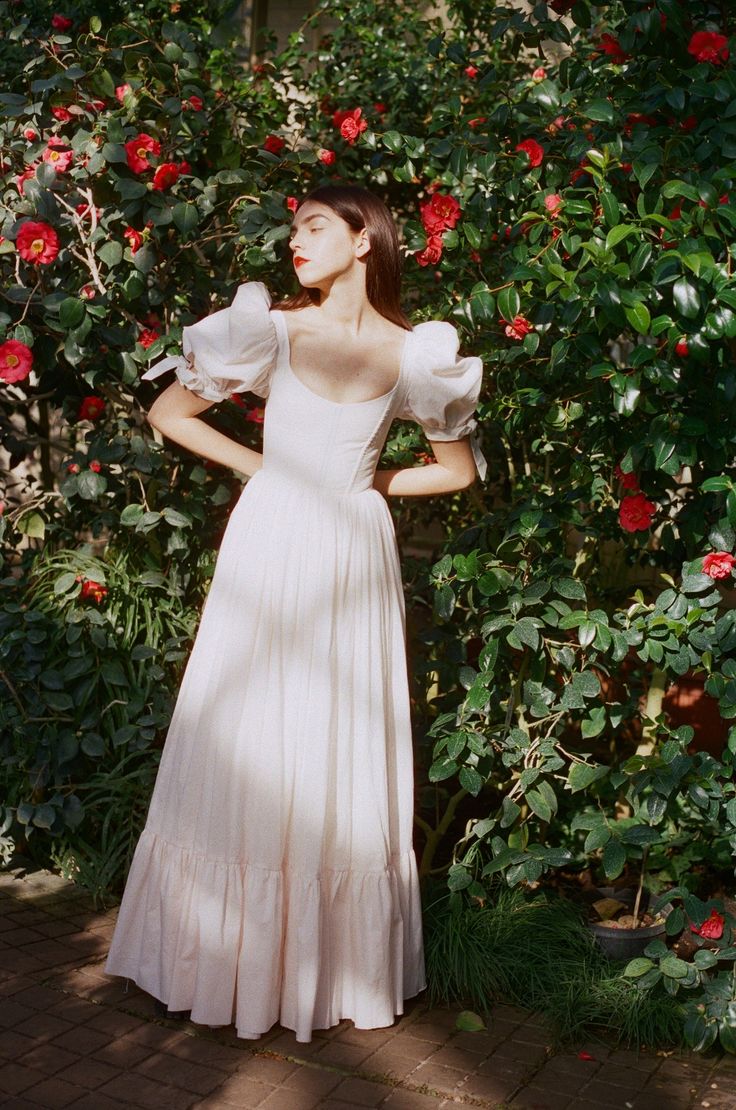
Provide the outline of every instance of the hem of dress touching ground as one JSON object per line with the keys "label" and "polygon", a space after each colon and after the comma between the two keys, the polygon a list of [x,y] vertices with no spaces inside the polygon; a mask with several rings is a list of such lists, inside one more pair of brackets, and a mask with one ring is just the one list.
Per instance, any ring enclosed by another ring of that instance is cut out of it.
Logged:
{"label": "hem of dress touching ground", "polygon": [[324,874],[384,875],[394,871],[403,860],[409,860],[413,857],[416,863],[416,857],[413,847],[403,853],[390,856],[389,861],[383,868],[367,869],[321,867],[317,874],[305,876],[301,870],[287,865],[277,868],[267,868],[240,858],[234,859],[216,858],[207,853],[172,842],[153,830],[144,828],[141,834],[141,840],[145,837],[159,841],[161,844],[185,854],[198,857],[210,863],[225,865],[260,871],[270,874],[298,873],[299,877],[311,880],[319,879]]}
{"label": "hem of dress touching ground", "polygon": [[[234,1021],[225,1025],[211,1025],[205,1022],[201,1023],[189,1018],[193,1024],[203,1024],[210,1028],[228,1028],[230,1024],[235,1025],[236,1034],[239,1039],[255,1040],[260,1039],[272,1030],[277,1023],[282,1029],[293,1032],[298,1043],[311,1043],[312,1037],[305,1039],[298,1036],[295,1027],[283,1023],[278,1018],[266,1029],[259,1033],[251,1031],[241,1032]],[[394,1025],[397,1018],[403,1016],[405,1012],[403,1008],[395,1012],[393,1020],[385,1024],[364,1026],[356,1024],[355,1020],[350,1014],[344,1014],[331,1024],[324,1026],[312,1026],[313,1031],[325,1031],[333,1028],[345,1020],[352,1021],[355,1030],[369,1031],[377,1029],[390,1028]],[[157,998],[135,975],[122,972],[109,972],[103,969],[103,974],[112,977],[119,977],[133,983],[153,998]],[[427,988],[426,979],[423,985],[410,993],[403,996],[404,1001],[415,997]],[[168,1004],[165,1000],[159,999],[164,1005],[168,1008]]]}

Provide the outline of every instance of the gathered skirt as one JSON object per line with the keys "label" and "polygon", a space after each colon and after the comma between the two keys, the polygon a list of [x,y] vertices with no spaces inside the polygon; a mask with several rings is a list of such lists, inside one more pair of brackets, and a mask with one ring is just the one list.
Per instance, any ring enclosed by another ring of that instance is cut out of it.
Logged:
{"label": "gathered skirt", "polygon": [[182,678],[145,823],[131,865],[104,971],[129,978],[175,1010],[191,1010],[192,1021],[212,1025],[234,1024],[239,1037],[257,1038],[278,1022],[302,1041],[348,1017],[359,1028],[386,1027],[403,1011],[403,1001],[426,986],[418,874],[412,845],[413,771],[403,597],[393,520],[383,496],[373,489],[347,493],[318,489],[280,471],[260,470],[248,481],[227,523],[196,638]]}

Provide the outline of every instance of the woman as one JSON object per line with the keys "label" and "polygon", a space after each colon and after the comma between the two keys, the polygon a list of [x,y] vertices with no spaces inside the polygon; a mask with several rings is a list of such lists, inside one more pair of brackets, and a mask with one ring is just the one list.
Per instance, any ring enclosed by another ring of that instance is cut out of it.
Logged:
{"label": "woman", "polygon": [[[302,1041],[348,1017],[359,1028],[388,1027],[403,1010],[403,1001],[425,988],[420,896],[412,839],[413,775],[403,598],[395,533],[386,495],[436,495],[468,487],[485,462],[469,443],[483,370],[479,358],[458,358],[456,328],[435,320],[412,328],[399,307],[400,257],[396,228],[385,206],[367,190],[352,186],[325,186],[305,196],[294,215],[289,246],[301,293],[275,308],[261,282],[244,282],[230,305],[183,330],[183,356],[165,358],[142,376],[150,379],[173,367],[178,379],[158,397],[149,412],[150,424],[187,449],[250,477],[227,524],[201,620],[167,735],[145,828],[136,847],[105,970],[132,979],[170,1008],[208,1025],[235,1024],[239,1037],[258,1038],[277,1021]],[[262,454],[239,444],[197,418],[214,403],[246,390],[266,399]],[[391,423],[397,417],[419,421],[433,444],[437,463],[412,469],[375,470]]]}

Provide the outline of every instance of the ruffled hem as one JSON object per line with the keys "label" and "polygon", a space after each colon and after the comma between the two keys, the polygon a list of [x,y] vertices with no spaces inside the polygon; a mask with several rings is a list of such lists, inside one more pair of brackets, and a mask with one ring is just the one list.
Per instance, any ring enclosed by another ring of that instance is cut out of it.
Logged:
{"label": "ruffled hem", "polygon": [[403,1011],[403,1001],[426,987],[418,880],[413,850],[395,858],[387,867],[376,871],[322,870],[314,876],[285,867],[277,871],[250,863],[219,860],[168,842],[146,827],[138,841],[104,972],[128,978],[173,1010],[190,1010],[192,1022],[216,1026],[234,1023],[238,1037],[257,1039],[277,1022],[294,1032],[297,1042],[310,1042],[312,1030],[329,1028],[348,1018],[360,1029],[389,1027]]}

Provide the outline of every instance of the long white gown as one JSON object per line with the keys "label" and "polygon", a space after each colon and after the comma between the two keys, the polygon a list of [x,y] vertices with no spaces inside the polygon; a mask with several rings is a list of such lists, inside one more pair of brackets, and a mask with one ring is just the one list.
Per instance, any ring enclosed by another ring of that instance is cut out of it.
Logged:
{"label": "long white gown", "polygon": [[183,354],[156,363],[144,378],[173,368],[182,384],[204,398],[218,401],[245,390],[266,398],[262,468],[248,480],[227,524],[194,645],[180,686],[143,831],[136,847],[104,971],[128,978],[175,1010],[190,1010],[193,1022],[235,1026],[239,1037],[256,1039],[278,1022],[302,1041],[348,1017],[361,1029],[391,1026],[404,1001],[426,987],[418,875],[412,844],[413,774],[403,596],[393,519],[385,499],[371,484],[390,423],[396,416],[417,420],[433,440],[457,439],[472,432],[483,366],[478,358],[458,358],[458,333],[448,322],[426,322],[407,333],[398,381],[391,391],[370,401],[335,403],[308,388],[291,368],[287,326],[262,283],[241,284],[232,304],[183,330]]}

